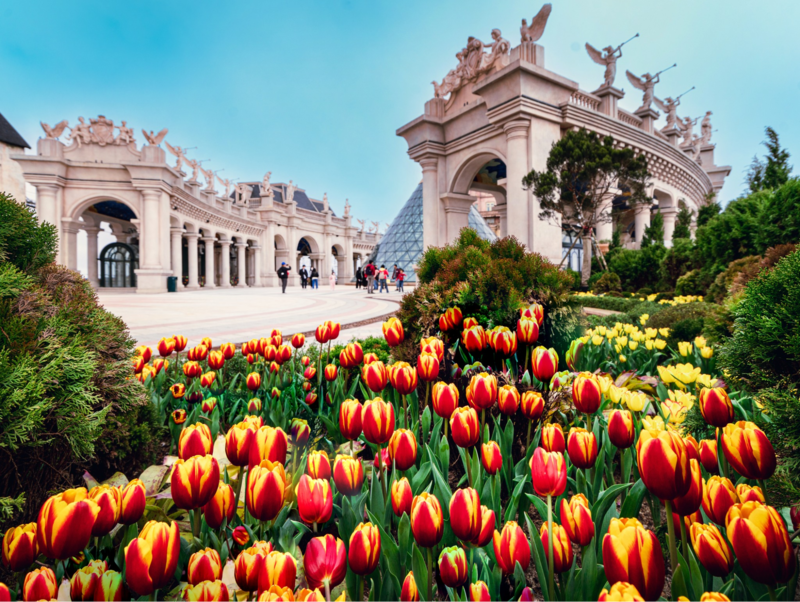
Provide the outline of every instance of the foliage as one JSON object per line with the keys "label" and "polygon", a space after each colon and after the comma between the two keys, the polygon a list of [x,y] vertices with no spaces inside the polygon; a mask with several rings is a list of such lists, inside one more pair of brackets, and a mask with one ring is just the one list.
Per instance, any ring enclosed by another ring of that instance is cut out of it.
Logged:
{"label": "foliage", "polygon": [[683,205],[676,215],[676,220],[672,236],[673,241],[690,238],[691,234],[690,228],[693,214],[689,208]]}
{"label": "foliage", "polygon": [[[673,290],[679,278],[697,267],[694,243],[687,238],[673,239],[673,246],[665,252],[659,268],[660,282],[663,288],[667,290]],[[693,294],[703,294],[702,293],[691,293]]]}
{"label": "foliage", "polygon": [[651,216],[650,224],[645,228],[640,247],[643,249],[655,245],[663,246],[664,242],[664,225],[663,216],[659,211]]}
{"label": "foliage", "polygon": [[784,184],[774,189],[771,194],[767,195],[761,210],[762,214],[759,228],[756,233],[755,245],[759,253],[763,253],[766,249],[780,244],[800,242],[800,179],[792,178]]}
{"label": "foliage", "polygon": [[711,302],[716,303],[721,303],[726,297],[734,281],[739,273],[753,265],[759,265],[762,258],[757,255],[753,255],[732,261],[724,271],[718,274],[706,294],[706,299]]}
{"label": "foliage", "polygon": [[622,290],[621,281],[618,275],[612,272],[604,272],[594,285],[594,292],[601,293],[615,291],[619,292]]}
{"label": "foliage", "polygon": [[777,487],[787,503],[794,503],[800,495],[800,402],[800,389],[796,383],[787,379],[779,382],[774,386],[759,391],[756,395],[758,402],[763,405],[765,414],[770,417],[770,421],[765,421],[762,428],[772,443],[780,461],[771,484]]}
{"label": "foliage", "polygon": [[22,205],[16,202],[14,198],[6,195],[0,191],[0,262],[7,263],[26,273],[32,273],[55,260],[57,245],[57,231],[54,225],[49,224],[39,225],[34,214]]}
{"label": "foliage", "polygon": [[709,221],[720,213],[722,209],[720,205],[714,201],[710,203],[702,206],[698,209],[697,226],[700,227],[704,225]]}
{"label": "foliage", "polygon": [[692,303],[680,304],[667,307],[659,312],[652,314],[647,322],[646,326],[650,328],[667,328],[671,330],[668,340],[668,344],[673,347],[677,346],[677,342],[690,340],[702,334],[706,319],[713,318],[715,310],[713,305],[703,302],[696,302]]}
{"label": "foliage", "polygon": [[[130,359],[134,344],[121,320],[101,308],[89,283],[78,274],[42,260],[53,258],[52,228],[31,222],[29,210],[0,194],[0,211],[10,223],[19,225],[18,231],[3,230],[6,258],[0,261],[0,425],[0,453],[6,458],[0,465],[0,495],[14,497],[26,492],[26,516],[37,509],[49,489],[70,484],[81,471],[90,468],[101,474],[153,461],[157,431],[151,409],[146,402],[140,384],[130,378]],[[27,249],[15,234],[44,245],[42,249]]]}
{"label": "foliage", "polygon": [[800,279],[800,252],[795,252],[781,260],[774,269],[760,273],[758,277],[749,282],[742,299],[732,310],[734,321],[734,335],[721,349],[720,360],[733,376],[751,390],[770,387],[779,382],[787,381],[793,383],[800,383]]}
{"label": "foliage", "polygon": [[[404,297],[397,315],[406,327],[406,336],[411,347],[398,350],[403,359],[417,357],[413,347],[423,337],[432,336],[438,329],[438,319],[446,308],[458,305],[466,316],[473,316],[487,329],[499,325],[515,327],[519,309],[535,301],[543,305],[547,314],[566,303],[570,292],[571,278],[537,253],[528,253],[513,236],[490,243],[478,237],[474,230],[464,228],[454,244],[427,249],[420,261],[418,269],[419,285]],[[550,328],[543,328],[542,341],[550,341],[557,325],[552,324]]]}
{"label": "foliage", "polygon": [[636,298],[621,298],[610,296],[584,295],[576,295],[571,298],[581,306],[622,312],[626,312],[631,310],[646,302]]}
{"label": "foliage", "polygon": [[785,184],[788,180],[793,167],[788,164],[789,152],[780,146],[779,138],[777,133],[772,127],[766,127],[765,131],[767,138],[763,143],[768,151],[763,160],[755,156],[749,168],[746,181],[751,192],[755,192],[766,189],[775,189]]}
{"label": "foliage", "polygon": [[698,269],[694,269],[679,277],[675,285],[675,294],[680,295],[703,295],[707,289],[709,284],[707,275],[702,271]]}
{"label": "foliage", "polygon": [[659,279],[659,269],[661,261],[667,250],[661,245],[652,245],[640,250],[635,250],[619,248],[609,252],[606,257],[610,271],[614,272],[619,276],[624,290],[635,291],[645,287],[655,287]]}

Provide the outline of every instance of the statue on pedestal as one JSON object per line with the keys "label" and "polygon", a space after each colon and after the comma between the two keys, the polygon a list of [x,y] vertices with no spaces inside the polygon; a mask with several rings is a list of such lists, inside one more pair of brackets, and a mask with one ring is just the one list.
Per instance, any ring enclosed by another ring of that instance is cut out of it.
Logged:
{"label": "statue on pedestal", "polygon": [[149,134],[142,128],[142,132],[149,145],[159,146],[161,142],[164,138],[168,132],[168,128],[163,128],[158,134],[154,134],[153,130],[150,131]]}
{"label": "statue on pedestal", "polygon": [[639,36],[638,32],[636,35],[616,47],[606,46],[601,52],[588,43],[584,45],[591,59],[596,63],[605,66],[604,81],[603,86],[612,87],[616,76],[616,62],[622,56],[621,47]]}
{"label": "statue on pedestal", "polygon": [[192,168],[192,175],[189,182],[197,182],[200,167],[199,163],[195,160],[190,160],[186,159],[186,163]]}
{"label": "statue on pedestal", "polygon": [[361,233],[363,233],[365,229],[365,221],[360,219],[356,219],[356,220],[361,226],[360,230],[358,231]]}
{"label": "statue on pedestal", "polygon": [[79,122],[76,126],[71,128],[70,136],[70,140],[76,142],[79,149],[82,145],[82,143],[92,143],[92,137],[91,126],[85,122],[84,117],[79,117]]}
{"label": "statue on pedestal", "polygon": [[701,122],[701,130],[700,143],[704,146],[710,144],[711,137],[713,132],[710,120],[710,116],[712,115],[712,111],[707,111]]}
{"label": "statue on pedestal", "polygon": [[636,88],[644,92],[642,106],[636,112],[650,109],[654,96],[654,86],[660,82],[660,75],[666,71],[677,66],[677,63],[660,71],[654,75],[646,73],[640,78],[635,75],[628,70],[626,74],[631,84]]}
{"label": "statue on pedestal", "polygon": [[252,186],[248,184],[243,183],[239,183],[236,187],[238,203],[243,206],[247,206],[252,194]]}
{"label": "statue on pedestal", "polygon": [[119,131],[117,136],[114,140],[114,144],[121,145],[126,145],[135,142],[134,136],[133,129],[128,127],[126,121],[123,120],[119,126],[116,126]]}
{"label": "statue on pedestal", "polygon": [[268,171],[262,179],[260,193],[261,198],[268,198],[273,196],[273,192],[270,185],[271,171]]}
{"label": "statue on pedestal", "polygon": [[344,217],[348,217],[350,215],[350,211],[351,207],[348,199],[345,200],[344,211]]}
{"label": "statue on pedestal", "polygon": [[214,181],[215,175],[212,170],[206,170],[199,166],[199,168],[203,175],[207,183],[205,190],[208,192],[214,192]]}
{"label": "statue on pedestal", "polygon": [[68,126],[68,120],[65,119],[58,123],[54,126],[52,128],[47,124],[41,121],[40,124],[46,135],[46,138],[51,139],[58,139],[60,136]]}
{"label": "statue on pedestal", "polygon": [[324,193],[323,198],[323,212],[327,213],[329,210],[329,204],[328,202],[327,193]]}
{"label": "statue on pedestal", "polygon": [[177,172],[182,172],[182,165],[186,162],[186,158],[184,153],[184,149],[177,145],[174,147],[165,141],[165,144],[170,153],[174,155],[178,159],[174,168]]}
{"label": "statue on pedestal", "polygon": [[673,99],[670,97],[666,97],[663,101],[653,96],[653,100],[662,112],[663,111],[666,115],[666,125],[664,130],[669,130],[680,126],[677,125],[679,119],[677,115],[677,107],[680,103],[679,98]]}
{"label": "statue on pedestal", "polygon": [[683,141],[681,144],[682,147],[692,145],[696,136],[693,135],[693,128],[699,118],[695,118],[694,120],[689,117],[685,117],[682,121],[679,120],[683,136]]}
{"label": "statue on pedestal", "polygon": [[230,198],[231,190],[231,179],[224,179],[224,180],[217,175],[217,179],[219,183],[225,186],[225,191],[224,196],[225,200]]}
{"label": "statue on pedestal", "polygon": [[286,191],[286,197],[285,201],[288,203],[294,202],[294,195],[296,190],[296,186],[294,185],[292,180],[290,180],[289,184]]}
{"label": "statue on pedestal", "polygon": [[526,20],[522,18],[522,24],[520,30],[522,43],[534,43],[538,41],[543,34],[550,14],[552,9],[552,5],[549,3],[543,5],[539,12],[533,18],[529,27]]}

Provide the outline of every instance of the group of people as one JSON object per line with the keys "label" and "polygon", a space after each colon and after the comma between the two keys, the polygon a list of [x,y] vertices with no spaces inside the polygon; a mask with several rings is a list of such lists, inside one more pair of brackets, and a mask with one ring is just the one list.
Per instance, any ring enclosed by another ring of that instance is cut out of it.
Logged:
{"label": "group of people", "polygon": [[356,277],[356,288],[366,288],[369,295],[376,291],[381,292],[389,292],[388,284],[394,281],[396,285],[395,292],[403,292],[403,285],[405,277],[405,272],[395,264],[392,269],[391,275],[383,264],[378,268],[370,261],[365,266],[357,268]]}
{"label": "group of people", "polygon": [[[304,265],[299,269],[299,274],[301,281],[301,286],[304,290],[310,285],[312,289],[319,289],[319,271],[313,265],[310,272]],[[285,293],[288,282],[289,274],[291,267],[283,261],[281,267],[276,271],[281,282],[282,292]],[[337,275],[332,269],[329,277],[330,289],[335,290],[337,279]]]}

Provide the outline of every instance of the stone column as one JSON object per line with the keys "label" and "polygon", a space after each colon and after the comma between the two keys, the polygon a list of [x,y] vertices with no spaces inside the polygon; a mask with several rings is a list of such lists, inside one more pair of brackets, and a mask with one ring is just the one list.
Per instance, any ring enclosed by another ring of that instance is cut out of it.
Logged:
{"label": "stone column", "polygon": [[95,288],[99,288],[98,271],[98,234],[101,228],[95,225],[88,225],[83,228],[87,234],[87,274],[90,284]]}
{"label": "stone column", "polygon": [[208,235],[203,237],[203,241],[205,246],[205,281],[204,288],[210,289],[215,288],[214,276],[215,274],[214,248],[214,244],[217,239],[213,236]]}
{"label": "stone column", "polygon": [[[339,275],[342,278],[349,282],[354,276],[355,272],[354,261],[352,261],[353,255],[353,241],[352,236],[346,236],[344,248],[345,248],[344,257],[344,273]],[[351,261],[346,260],[350,257]]]}
{"label": "stone column", "polygon": [[237,264],[238,270],[238,281],[237,288],[243,288],[247,287],[246,278],[246,249],[247,245],[246,242],[239,241],[235,244],[238,254]]}
{"label": "stone column", "polygon": [[63,265],[72,270],[77,270],[77,235],[81,228],[81,222],[68,218],[62,218],[61,223],[61,237],[63,248],[61,254]]}
{"label": "stone column", "polygon": [[320,273],[326,278],[330,275],[333,265],[331,261],[332,253],[332,248],[330,235],[326,231],[323,235],[322,264],[322,270]]}
{"label": "stone column", "polygon": [[671,249],[673,242],[672,240],[674,232],[677,212],[674,207],[666,207],[658,211],[662,214],[664,225],[664,246]]}
{"label": "stone column", "polygon": [[475,201],[475,198],[467,194],[451,193],[447,193],[441,196],[441,201],[443,204],[446,217],[446,229],[447,243],[453,243],[458,237],[462,229],[468,227],[469,223],[469,215],[472,205]]}
{"label": "stone column", "polygon": [[140,232],[140,255],[143,259],[142,267],[146,269],[157,269],[161,267],[160,237],[159,235],[160,227],[160,206],[159,201],[161,192],[157,190],[142,190],[143,204],[143,214],[141,222],[143,232]]}
{"label": "stone column", "polygon": [[275,224],[270,221],[267,226],[265,246],[264,250],[266,267],[264,286],[277,286],[276,267],[275,238]]}
{"label": "stone column", "polygon": [[423,172],[423,251],[431,246],[437,246],[439,243],[438,237],[439,231],[439,203],[438,178],[438,158],[435,156],[423,158],[419,161]]}
{"label": "stone column", "polygon": [[532,241],[529,241],[529,225],[531,217],[528,196],[528,192],[522,188],[522,179],[528,172],[528,133],[530,122],[526,120],[516,120],[505,124],[504,129],[507,140],[507,232],[509,236],[514,236],[530,250]]}
{"label": "stone column", "polygon": [[254,280],[253,287],[263,287],[263,278],[262,274],[263,268],[262,264],[263,256],[263,248],[259,245],[253,245],[252,250],[253,250],[254,272]]}
{"label": "stone column", "polygon": [[634,232],[636,248],[641,248],[642,239],[646,228],[650,225],[650,212],[651,204],[639,204],[634,208],[635,220],[635,228]]}
{"label": "stone column", "polygon": [[692,210],[692,216],[690,224],[690,236],[691,240],[696,240],[696,232],[698,227],[697,218],[697,212]]}
{"label": "stone column", "polygon": [[221,266],[222,270],[220,288],[231,288],[230,258],[230,246],[232,241],[229,239],[220,239],[221,255]]}
{"label": "stone column", "polygon": [[58,186],[48,184],[36,185],[37,194],[36,211],[38,220],[40,224],[46,222],[58,226],[57,217],[57,202]]}
{"label": "stone column", "polygon": [[183,273],[183,260],[182,245],[183,227],[173,227],[170,229],[171,241],[171,260],[172,276],[177,277],[178,279],[177,284],[178,290],[185,288],[182,281]]}
{"label": "stone column", "polygon": [[188,269],[188,283],[185,289],[199,289],[198,258],[198,243],[199,233],[193,232],[188,232],[185,234],[187,241]]}
{"label": "stone column", "polygon": [[613,235],[613,223],[611,220],[611,215],[612,201],[610,200],[600,204],[596,213],[596,238],[598,242],[611,240]]}

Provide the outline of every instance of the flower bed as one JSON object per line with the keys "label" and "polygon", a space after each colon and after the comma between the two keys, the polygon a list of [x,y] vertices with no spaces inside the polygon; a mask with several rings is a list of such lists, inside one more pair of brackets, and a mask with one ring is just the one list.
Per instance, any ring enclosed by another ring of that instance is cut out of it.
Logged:
{"label": "flower bed", "polygon": [[[126,598],[304,600],[534,599],[658,599],[664,592],[693,599],[793,599],[798,568],[788,525],[800,517],[769,505],[769,481],[778,460],[758,424],[765,418],[749,396],[728,389],[716,369],[714,351],[702,338],[668,347],[669,332],[627,324],[596,328],[571,344],[561,372],[557,352],[536,344],[546,310],[537,304],[520,310],[517,323],[486,330],[456,307],[442,308],[438,336],[421,339],[415,365],[400,361],[387,364],[354,341],[332,353],[340,325],[326,322],[317,329],[314,343],[276,331],[238,347],[206,340],[189,349],[184,336],[164,337],[155,349],[138,347],[133,369],[172,435],[170,455],[131,481],[119,474],[101,485],[87,475],[87,487],[57,493],[42,506],[37,522],[10,529],[4,538],[3,561],[19,576],[10,586],[21,599],[52,599],[61,585],[76,600]],[[687,415],[698,407],[713,437],[697,441],[683,429]],[[382,328],[391,349],[404,343],[404,325],[393,317]]]}

